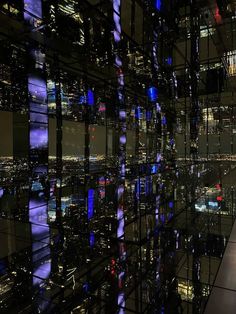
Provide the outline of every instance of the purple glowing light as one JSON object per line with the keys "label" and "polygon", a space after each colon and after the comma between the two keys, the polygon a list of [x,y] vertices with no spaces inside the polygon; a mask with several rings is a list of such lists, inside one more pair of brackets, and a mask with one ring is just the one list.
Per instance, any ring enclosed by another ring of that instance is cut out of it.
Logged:
{"label": "purple glowing light", "polygon": [[164,224],[165,222],[165,215],[164,214],[160,214],[160,218],[162,223]]}
{"label": "purple glowing light", "polygon": [[125,223],[124,218],[124,214],[123,209],[119,207],[117,211],[117,218],[118,222],[117,235],[118,238],[123,238],[124,236],[124,225]]}
{"label": "purple glowing light", "polygon": [[30,102],[30,111],[34,111],[33,112],[47,115],[48,111],[48,109],[47,104],[43,103]]}
{"label": "purple glowing light", "polygon": [[39,199],[31,199],[29,203],[29,210],[40,208],[46,206],[46,202],[43,201],[45,200]]}
{"label": "purple glowing light", "polygon": [[120,86],[124,86],[124,75],[123,74],[119,74],[118,78],[118,82]]}
{"label": "purple glowing light", "polygon": [[125,119],[126,117],[126,111],[122,110],[120,110],[119,115],[120,119]]}
{"label": "purple glowing light", "polygon": [[[43,225],[42,225],[35,223],[34,225],[34,222],[31,226],[32,237],[33,241],[39,241],[43,241],[44,244],[49,242],[49,235],[50,229],[49,231],[49,226],[45,224]],[[34,242],[33,242],[32,246],[34,249]]]}
{"label": "purple glowing light", "polygon": [[119,206],[117,213],[117,219],[119,220],[123,220],[124,216],[124,213],[122,208],[120,207]]}
{"label": "purple glowing light", "polygon": [[124,279],[125,273],[123,270],[122,272],[120,272],[118,276],[120,281]]}
{"label": "purple glowing light", "polygon": [[119,90],[118,93],[118,98],[121,104],[122,103],[124,102],[124,98],[123,91]]}
{"label": "purple glowing light", "polygon": [[121,29],[120,21],[120,17],[115,11],[113,15],[113,16],[115,24],[115,33],[119,34],[118,35],[118,37],[120,37]]}
{"label": "purple glowing light", "polygon": [[114,35],[114,39],[116,43],[120,42],[121,38],[120,33],[121,35],[121,30],[120,13],[120,0],[113,0],[113,18],[115,25]]}
{"label": "purple glowing light", "polygon": [[118,42],[122,39],[121,38],[120,34],[116,31],[114,31],[114,39],[117,43]]}
{"label": "purple glowing light", "polygon": [[122,66],[122,62],[119,56],[116,56],[115,59],[115,64],[117,67],[121,67]]}
{"label": "purple glowing light", "polygon": [[37,49],[33,49],[31,52],[32,57],[33,57],[36,62],[36,68],[43,69],[43,66],[45,62],[45,56],[44,52],[43,54],[41,50]]}
{"label": "purple glowing light", "polygon": [[153,52],[153,59],[154,67],[156,70],[157,72],[159,68],[157,60],[158,55],[157,51],[158,53],[158,36],[156,31],[154,31],[153,38],[154,36]]}
{"label": "purple glowing light", "polygon": [[126,169],[124,162],[121,166],[121,174],[124,178]]}
{"label": "purple glowing light", "polygon": [[158,223],[159,216],[160,202],[160,195],[157,195],[156,198],[156,205],[155,212],[156,222]]}
{"label": "purple glowing light", "polygon": [[47,170],[48,170],[46,165],[39,165],[35,167],[34,166],[33,173],[36,174],[40,174],[38,175],[43,174],[47,174]]}
{"label": "purple glowing light", "polygon": [[118,15],[120,11],[120,2],[122,1],[118,0],[113,0],[113,9]]}
{"label": "purple glowing light", "polygon": [[125,296],[124,292],[120,292],[118,296],[118,305],[120,308],[118,312],[120,314],[125,314],[125,309],[124,311],[125,305]]}
{"label": "purple glowing light", "polygon": [[33,285],[39,285],[43,283],[43,281],[49,278],[51,270],[51,263],[50,261],[46,263],[43,263],[45,264],[39,266],[33,273]]}
{"label": "purple glowing light", "polygon": [[157,162],[159,163],[161,161],[162,157],[163,156],[159,153],[158,152],[156,159]]}
{"label": "purple glowing light", "polygon": [[34,76],[30,76],[28,79],[28,90],[30,95],[33,100],[42,101],[40,102],[46,103],[47,97],[47,90],[45,81],[42,79]]}
{"label": "purple glowing light", "polygon": [[117,235],[118,238],[123,238],[124,236],[124,219],[120,220],[118,224]]}
{"label": "purple glowing light", "polygon": [[161,107],[159,103],[156,103],[156,108],[157,112],[161,112]]}
{"label": "purple glowing light", "polygon": [[115,11],[113,15],[113,16],[115,24],[115,31],[118,35],[120,38],[121,28],[120,21],[120,17]]}
{"label": "purple glowing light", "polygon": [[48,130],[45,126],[43,127],[38,127],[37,123],[36,125],[35,123],[33,126],[32,124],[32,128],[30,131],[30,147],[31,149],[46,148],[48,145]]}
{"label": "purple glowing light", "polygon": [[47,207],[46,205],[42,205],[44,206],[37,207],[33,209],[30,209],[29,215],[29,219],[31,223],[42,225],[47,225]]}
{"label": "purple glowing light", "polygon": [[[47,223],[47,204],[45,204],[43,199],[36,198],[38,199],[31,199],[29,205],[29,220],[31,223],[31,230],[33,242],[32,245],[33,256],[32,257],[33,262],[37,262],[50,255],[50,250],[49,246],[50,240],[50,232],[49,227]],[[33,273],[33,285],[40,285],[45,279],[49,277],[51,270],[51,264],[52,263],[48,262],[39,266]]]}
{"label": "purple glowing light", "polygon": [[24,19],[34,25],[34,22],[36,18],[41,19],[42,17],[42,1],[40,0],[24,0],[24,11],[25,9],[24,15]]}
{"label": "purple glowing light", "polygon": [[174,206],[174,202],[172,201],[170,201],[168,205],[170,206],[168,207],[172,209]]}
{"label": "purple glowing light", "polygon": [[120,144],[122,144],[122,145],[126,144],[126,135],[121,135],[120,138]]}
{"label": "purple glowing light", "polygon": [[29,205],[29,220],[31,224],[31,230],[33,239],[42,241],[43,239],[44,244],[49,242],[49,227],[47,223],[47,217],[48,219],[47,212],[47,204],[44,204],[43,200],[37,199],[31,199]]}
{"label": "purple glowing light", "polygon": [[122,184],[120,187],[119,185],[118,192],[118,198],[119,200],[121,196],[122,196],[124,192],[124,187]]}
{"label": "purple glowing light", "polygon": [[46,114],[42,114],[33,112],[30,112],[30,120],[31,122],[44,123],[48,123],[48,116]]}

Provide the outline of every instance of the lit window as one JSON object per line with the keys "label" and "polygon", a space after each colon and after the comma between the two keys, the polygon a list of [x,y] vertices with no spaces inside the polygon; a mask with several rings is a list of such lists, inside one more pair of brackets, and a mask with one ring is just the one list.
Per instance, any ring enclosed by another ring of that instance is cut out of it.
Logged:
{"label": "lit window", "polygon": [[228,75],[231,76],[235,76],[236,74],[236,50],[232,51],[230,51],[225,54],[227,67],[228,69]]}
{"label": "lit window", "polygon": [[200,37],[203,38],[213,35],[215,32],[215,28],[211,27],[207,28],[204,26],[202,27],[201,25],[200,30]]}

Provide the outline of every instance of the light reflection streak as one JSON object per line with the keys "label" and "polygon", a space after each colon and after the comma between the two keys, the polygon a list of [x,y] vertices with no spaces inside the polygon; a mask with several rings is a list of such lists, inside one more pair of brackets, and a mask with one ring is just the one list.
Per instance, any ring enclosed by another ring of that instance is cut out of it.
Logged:
{"label": "light reflection streak", "polygon": [[118,313],[121,314],[125,314],[125,309],[124,311],[125,305],[125,296],[124,292],[120,292],[118,296],[118,304],[119,308]]}
{"label": "light reflection streak", "polygon": [[93,217],[94,213],[94,191],[93,189],[89,189],[88,192],[88,218],[89,220]]}
{"label": "light reflection streak", "polygon": [[[30,159],[33,164],[32,175],[34,182],[42,185],[40,180],[44,178],[45,179],[48,172],[47,165],[41,153],[48,148],[48,142],[47,89],[45,80],[41,74],[30,73],[28,77],[29,107],[30,115],[30,126],[29,143],[30,149],[36,151],[37,154],[31,152]],[[32,267],[33,271],[32,278],[32,283],[35,288],[44,284],[45,280],[49,278],[51,271],[50,248],[50,230],[47,221],[48,217],[47,208],[48,206],[46,196],[46,184],[40,191],[31,189],[30,193],[29,208],[29,221],[31,224],[32,248]],[[24,19],[34,27],[39,25],[39,23],[42,18],[42,0],[24,0]],[[39,69],[43,70],[44,58],[44,54],[38,49],[34,49],[32,46],[31,55],[33,56],[35,63],[35,70],[30,71],[35,72]],[[43,298],[39,296],[36,301],[37,311],[46,310],[49,305]]]}
{"label": "light reflection streak", "polygon": [[[117,216],[118,223],[117,234],[118,239],[124,239],[124,227],[125,223],[124,214],[124,197],[125,185],[126,163],[126,114],[125,107],[124,86],[125,84],[123,70],[122,68],[123,66],[121,58],[118,53],[119,49],[119,45],[121,40],[121,28],[120,11],[121,0],[113,0],[113,18],[115,27],[114,32],[115,50],[115,64],[117,76],[118,88],[117,90],[119,103],[119,128],[120,126],[119,145],[120,150],[119,155],[119,180],[117,194],[118,201]],[[119,281],[119,285],[120,291],[118,295],[118,301],[117,299],[119,310],[117,312],[121,314],[124,313],[125,301],[125,296],[123,290],[124,271],[120,270],[119,277],[122,281]],[[119,256],[121,262],[126,256],[125,248],[123,243],[119,243]]]}

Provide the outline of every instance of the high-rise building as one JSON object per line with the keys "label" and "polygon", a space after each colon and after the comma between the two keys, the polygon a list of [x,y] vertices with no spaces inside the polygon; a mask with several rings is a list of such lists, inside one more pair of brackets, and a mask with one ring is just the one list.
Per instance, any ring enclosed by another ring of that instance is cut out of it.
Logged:
{"label": "high-rise building", "polygon": [[234,274],[236,250],[235,242],[236,190],[236,79],[236,0],[3,0],[0,3],[0,313],[52,313],[123,314],[234,313],[236,306],[236,280]]}

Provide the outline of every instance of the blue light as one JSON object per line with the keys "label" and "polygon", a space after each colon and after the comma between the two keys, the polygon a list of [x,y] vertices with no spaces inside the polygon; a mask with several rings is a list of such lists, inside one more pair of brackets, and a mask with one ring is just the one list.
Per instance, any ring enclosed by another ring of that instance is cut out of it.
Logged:
{"label": "blue light", "polygon": [[158,170],[158,166],[157,165],[153,165],[151,171],[152,174],[156,174]]}
{"label": "blue light", "polygon": [[87,283],[86,281],[83,285],[83,289],[85,293],[88,293],[90,288],[89,285],[88,281]]}
{"label": "blue light", "polygon": [[160,219],[163,224],[165,223],[165,215],[164,214],[160,214]]}
{"label": "blue light", "polygon": [[152,112],[148,110],[146,112],[146,117],[147,121],[150,121],[152,116]]}
{"label": "blue light", "polygon": [[137,119],[141,119],[141,110],[139,106],[135,109],[135,118]]}
{"label": "blue light", "polygon": [[94,106],[94,94],[92,90],[90,88],[87,93],[87,99],[88,105],[92,106],[93,104]]}
{"label": "blue light", "polygon": [[208,203],[209,206],[214,207],[218,207],[218,202],[210,201]]}
{"label": "blue light", "polygon": [[139,198],[140,192],[140,181],[139,179],[136,183],[135,188],[137,198]]}
{"label": "blue light", "polygon": [[173,201],[170,201],[169,204],[169,208],[171,208],[172,209],[174,205]]}
{"label": "blue light", "polygon": [[158,92],[157,88],[153,87],[150,87],[148,90],[148,97],[149,101],[152,101],[153,102],[157,100],[158,96]]}
{"label": "blue light", "polygon": [[93,189],[89,189],[88,192],[88,219],[91,219],[93,217],[94,213],[94,191]]}
{"label": "blue light", "polygon": [[155,5],[156,9],[160,11],[161,9],[162,1],[160,0],[155,0]]}
{"label": "blue light", "polygon": [[167,121],[165,115],[162,119],[162,125],[166,125],[167,123]]}
{"label": "blue light", "polygon": [[171,66],[172,64],[172,57],[168,57],[166,60],[166,63]]}
{"label": "blue light", "polygon": [[91,232],[90,233],[90,247],[93,247],[95,243],[95,235],[93,231]]}
{"label": "blue light", "polygon": [[83,95],[79,97],[79,104],[86,104],[86,96],[83,96]]}

